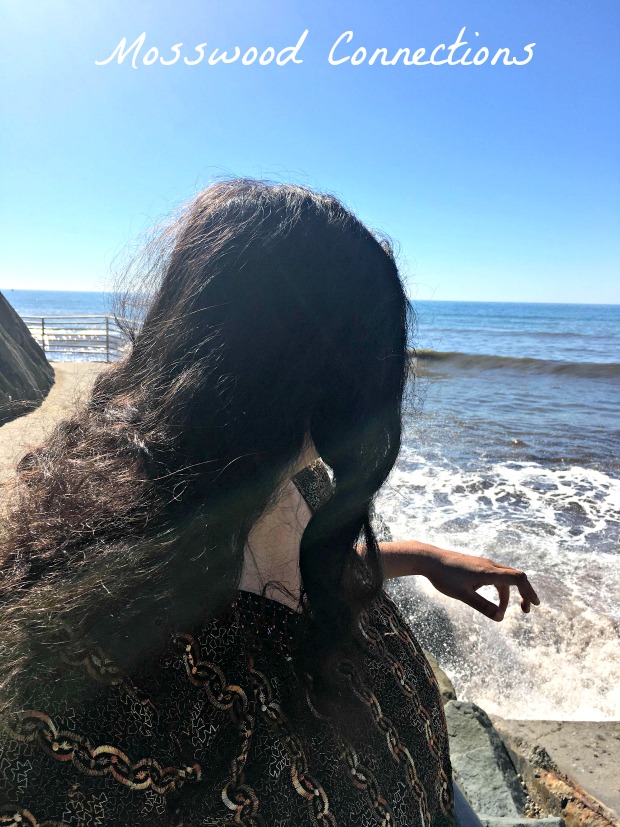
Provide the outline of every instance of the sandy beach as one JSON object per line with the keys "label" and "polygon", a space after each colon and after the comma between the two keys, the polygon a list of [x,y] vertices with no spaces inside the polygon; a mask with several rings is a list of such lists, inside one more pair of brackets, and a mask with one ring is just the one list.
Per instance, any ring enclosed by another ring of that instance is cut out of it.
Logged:
{"label": "sandy beach", "polygon": [[42,405],[29,414],[18,418],[0,427],[0,482],[6,481],[12,474],[18,460],[29,450],[39,445],[61,419],[69,415],[88,392],[97,374],[107,367],[104,363],[88,362],[52,362],[55,374],[55,382]]}

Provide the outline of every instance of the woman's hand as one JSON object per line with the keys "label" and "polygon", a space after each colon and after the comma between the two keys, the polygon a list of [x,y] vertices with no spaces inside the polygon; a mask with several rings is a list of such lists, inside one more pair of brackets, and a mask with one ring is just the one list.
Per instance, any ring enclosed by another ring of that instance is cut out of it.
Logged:
{"label": "woman's hand", "polygon": [[[521,596],[521,610],[528,614],[532,604],[539,605],[540,601],[525,572],[496,563],[489,559],[438,549],[440,553],[429,559],[429,569],[426,576],[437,590],[452,598],[460,600],[495,621],[503,620],[509,600],[511,586],[516,586]],[[499,606],[481,596],[476,590],[485,585],[495,586],[499,595]]]}
{"label": "woman's hand", "polygon": [[[495,621],[503,620],[509,600],[511,586],[516,586],[520,594],[522,612],[529,613],[532,604],[539,605],[540,601],[525,572],[496,563],[488,559],[455,552],[415,541],[399,543],[379,543],[386,578],[419,574],[426,576],[435,588],[443,594],[463,602]],[[483,597],[476,590],[487,585],[495,586],[499,595],[499,606]]]}

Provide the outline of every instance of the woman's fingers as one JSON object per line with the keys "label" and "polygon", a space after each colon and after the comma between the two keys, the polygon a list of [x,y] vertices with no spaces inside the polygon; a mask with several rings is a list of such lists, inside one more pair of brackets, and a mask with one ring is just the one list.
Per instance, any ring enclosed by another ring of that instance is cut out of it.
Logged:
{"label": "woman's fingers", "polygon": [[[521,610],[528,614],[532,605],[539,605],[540,601],[525,572],[495,562],[487,558],[471,556],[439,549],[434,549],[440,553],[436,558],[438,563],[433,574],[427,573],[430,581],[439,591],[450,597],[458,599],[495,621],[502,621],[509,604],[511,587],[516,586],[521,596]],[[496,587],[499,597],[499,605],[484,598],[475,591],[483,585]]]}
{"label": "woman's fingers", "polygon": [[505,584],[496,587],[499,595],[499,604],[496,615],[494,619],[499,621],[503,619],[506,610],[508,606],[510,594],[510,586]]}
{"label": "woman's fingers", "polygon": [[521,596],[521,607],[524,612],[529,612],[531,604],[539,605],[540,601],[525,572],[511,569],[504,572],[498,573],[498,581],[503,585],[515,585]]}
{"label": "woman's fingers", "polygon": [[486,599],[476,592],[471,592],[462,598],[463,602],[480,612],[490,619],[498,621],[502,620],[504,615],[500,611],[498,606],[494,603]]}
{"label": "woman's fingers", "polygon": [[475,591],[464,596],[463,601],[491,619],[499,622],[503,620],[510,600],[510,590],[512,586],[516,586],[521,596],[521,608],[524,613],[530,613],[531,604],[539,605],[540,601],[525,572],[498,566],[502,570],[490,575],[485,580],[487,585],[494,585],[497,590],[499,598],[499,604],[497,605],[483,597]]}

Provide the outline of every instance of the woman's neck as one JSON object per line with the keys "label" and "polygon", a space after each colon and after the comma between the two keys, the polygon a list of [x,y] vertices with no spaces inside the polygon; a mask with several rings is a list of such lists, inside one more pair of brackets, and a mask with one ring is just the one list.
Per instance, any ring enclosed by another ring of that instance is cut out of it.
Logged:
{"label": "woman's neck", "polygon": [[[261,594],[295,609],[299,608],[301,581],[299,561],[301,537],[312,515],[309,507],[290,478],[283,487],[275,505],[259,518],[249,534],[244,553],[244,561],[239,589]],[[291,472],[292,477],[318,457],[314,446],[308,446]]]}

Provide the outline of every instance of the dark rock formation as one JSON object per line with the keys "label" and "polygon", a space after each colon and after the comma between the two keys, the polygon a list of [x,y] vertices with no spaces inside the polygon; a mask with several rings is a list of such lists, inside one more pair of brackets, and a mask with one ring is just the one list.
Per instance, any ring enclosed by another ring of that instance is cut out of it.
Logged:
{"label": "dark rock formation", "polygon": [[482,816],[481,821],[484,827],[565,827],[564,821],[560,818],[554,817],[531,818],[521,817],[486,817]]}
{"label": "dark rock formation", "polygon": [[[580,722],[504,720],[495,715],[494,724],[514,765],[526,784],[531,799],[540,813],[560,816],[568,827],[619,827],[620,784],[618,780],[617,746],[620,739],[620,722]],[[581,786],[580,781],[588,786],[588,791]]]}
{"label": "dark rock formation", "polygon": [[34,339],[23,321],[0,292],[0,425],[37,407],[47,394],[54,381],[54,373],[41,348]]}
{"label": "dark rock formation", "polygon": [[439,688],[444,705],[451,700],[457,700],[455,689],[450,679],[440,666],[437,660],[431,652],[424,650],[425,655],[430,664],[439,686]]}
{"label": "dark rock formation", "polygon": [[525,813],[527,798],[510,758],[499,735],[485,712],[474,704],[461,701],[449,701],[445,706],[450,742],[450,750],[454,776],[465,796],[479,817],[518,817]]}

